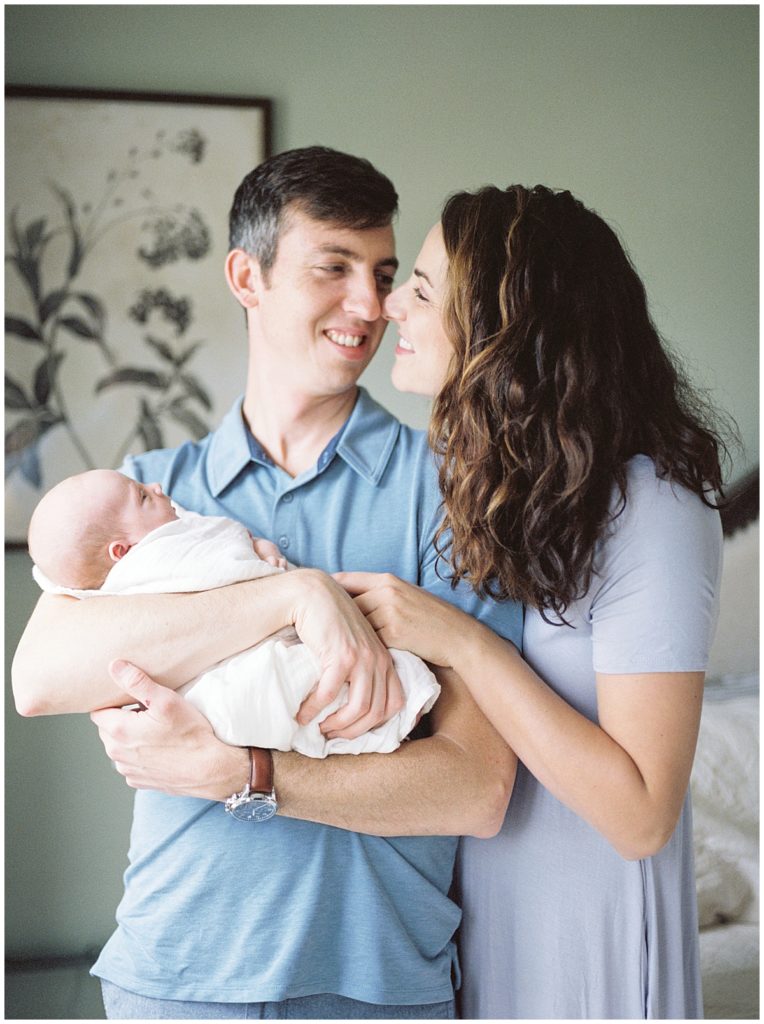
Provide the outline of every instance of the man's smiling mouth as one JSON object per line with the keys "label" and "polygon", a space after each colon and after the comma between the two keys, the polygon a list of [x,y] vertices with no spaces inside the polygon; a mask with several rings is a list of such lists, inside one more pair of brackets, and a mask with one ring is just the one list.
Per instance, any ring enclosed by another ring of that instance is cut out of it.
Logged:
{"label": "man's smiling mouth", "polygon": [[344,347],[356,348],[362,344],[366,338],[366,334],[356,334],[346,333],[331,329],[327,329],[325,333],[329,340]]}

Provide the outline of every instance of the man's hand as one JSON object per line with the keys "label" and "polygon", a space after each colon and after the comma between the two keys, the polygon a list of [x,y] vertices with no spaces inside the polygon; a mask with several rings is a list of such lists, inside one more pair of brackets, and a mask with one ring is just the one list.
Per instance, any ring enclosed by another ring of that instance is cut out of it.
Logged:
{"label": "man's hand", "polygon": [[346,591],[324,573],[314,570],[297,570],[288,574],[296,583],[292,619],[299,637],[319,659],[322,671],[318,684],[303,703],[296,719],[303,726],[311,721],[333,701],[344,684],[349,683],[349,702],[321,723],[321,731],[328,737],[354,738],[388,720],[403,708],[405,701],[402,686],[393,666],[391,656]]}
{"label": "man's hand", "polygon": [[245,748],[230,747],[218,740],[209,723],[191,704],[171,690],[156,683],[134,665],[118,660],[109,665],[110,674],[121,690],[135,698],[143,707],[138,711],[121,708],[112,708],[92,712],[90,718],[97,727],[107,754],[130,786],[136,789],[155,789],[174,795],[221,800],[242,788],[249,775],[248,755]]}

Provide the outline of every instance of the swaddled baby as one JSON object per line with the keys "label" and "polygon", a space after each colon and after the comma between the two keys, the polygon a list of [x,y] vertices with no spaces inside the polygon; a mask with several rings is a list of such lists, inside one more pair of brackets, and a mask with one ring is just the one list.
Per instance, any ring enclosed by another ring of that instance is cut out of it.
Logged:
{"label": "swaddled baby", "polygon": [[[274,543],[252,537],[242,524],[222,517],[201,516],[178,508],[163,492],[159,484],[142,484],[114,470],[94,470],[67,478],[46,494],[37,507],[30,522],[29,545],[35,579],[44,591],[81,598],[146,593],[199,591],[284,572],[289,568]],[[321,676],[319,662],[290,627],[208,669],[177,690],[206,716],[219,738],[230,744],[297,751],[316,758],[335,753],[389,752],[397,748],[421,715],[432,707],[441,689],[423,661],[407,651],[390,651],[407,700],[403,709],[385,723],[354,739],[324,738],[319,723],[346,702],[348,687],[307,726],[299,726],[295,717],[303,701]]]}

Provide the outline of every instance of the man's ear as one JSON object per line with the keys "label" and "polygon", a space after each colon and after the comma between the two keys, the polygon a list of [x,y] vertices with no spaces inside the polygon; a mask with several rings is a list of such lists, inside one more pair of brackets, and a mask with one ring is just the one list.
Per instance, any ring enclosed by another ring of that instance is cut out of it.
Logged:
{"label": "man's ear", "polygon": [[120,541],[114,541],[109,544],[108,551],[111,560],[116,563],[124,557],[130,549],[131,545],[129,543]]}
{"label": "man's ear", "polygon": [[258,261],[242,249],[233,249],[228,253],[225,264],[225,274],[227,283],[232,293],[239,303],[246,309],[254,308],[258,303],[258,295],[262,282]]}

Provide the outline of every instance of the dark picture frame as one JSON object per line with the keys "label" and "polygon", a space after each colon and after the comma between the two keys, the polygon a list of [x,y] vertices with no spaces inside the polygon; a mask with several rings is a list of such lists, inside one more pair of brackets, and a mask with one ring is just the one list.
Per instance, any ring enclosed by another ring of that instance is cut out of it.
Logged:
{"label": "dark picture frame", "polygon": [[264,98],[7,85],[5,92],[6,154],[6,458],[6,547],[24,548],[29,515],[44,492],[67,475],[92,467],[118,467],[126,454],[200,438],[214,426],[244,385],[246,346],[241,310],[229,294],[222,274],[227,242],[227,216],[234,190],[245,174],[272,153],[272,100]]}

